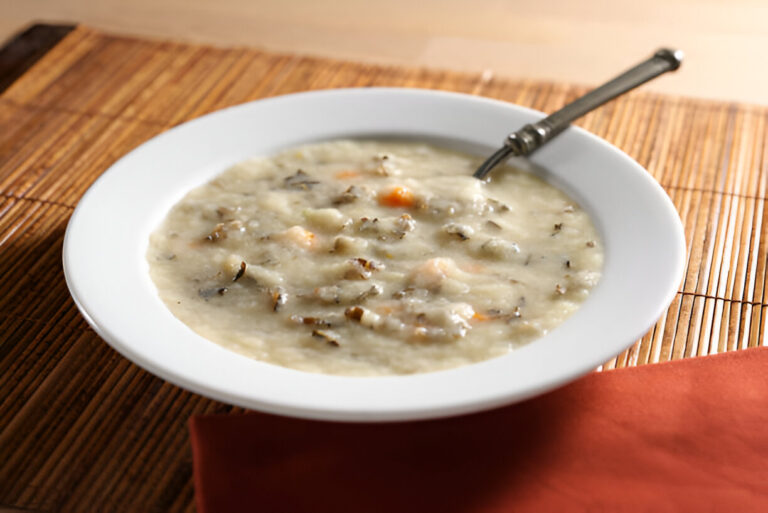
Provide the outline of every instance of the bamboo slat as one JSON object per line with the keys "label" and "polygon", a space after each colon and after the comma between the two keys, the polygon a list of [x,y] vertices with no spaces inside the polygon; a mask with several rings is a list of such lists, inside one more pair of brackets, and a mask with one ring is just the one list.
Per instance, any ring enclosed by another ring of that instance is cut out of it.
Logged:
{"label": "bamboo slat", "polygon": [[[0,95],[0,369],[0,504],[39,511],[193,511],[191,464],[185,422],[193,414],[230,411],[234,408],[181,390],[150,375],[113,352],[84,322],[67,293],[60,262],[63,234],[72,209],[89,185],[120,156],[169,127],[212,111],[246,101],[303,90],[359,86],[401,86],[451,90],[497,98],[550,112],[587,90],[582,86],[505,79],[486,74],[467,74],[354,63],[310,57],[118,37],[78,27]],[[765,344],[768,231],[766,200],[768,168],[768,108],[647,94],[638,91],[582,118],[580,125],[620,147],[645,167],[667,190],[682,219],[689,251],[685,277],[671,306],[647,334],[602,368],[626,367],[744,348]]]}

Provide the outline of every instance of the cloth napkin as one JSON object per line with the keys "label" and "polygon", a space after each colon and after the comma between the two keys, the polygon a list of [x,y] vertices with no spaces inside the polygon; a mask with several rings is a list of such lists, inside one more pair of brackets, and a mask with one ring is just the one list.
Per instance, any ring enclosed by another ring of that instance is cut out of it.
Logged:
{"label": "cloth napkin", "polygon": [[244,512],[405,512],[477,513],[504,512],[624,512],[647,511],[731,512],[768,511],[768,346],[723,354],[593,374],[544,396],[489,412],[439,420],[390,424],[349,424],[299,420],[257,413],[193,417],[190,422],[197,507],[201,513]]}

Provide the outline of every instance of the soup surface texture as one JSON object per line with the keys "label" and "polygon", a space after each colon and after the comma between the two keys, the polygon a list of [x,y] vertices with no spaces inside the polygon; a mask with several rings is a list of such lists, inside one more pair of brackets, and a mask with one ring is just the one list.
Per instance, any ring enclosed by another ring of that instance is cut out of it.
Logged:
{"label": "soup surface texture", "polygon": [[210,182],[187,193],[151,236],[147,257],[151,276],[163,301],[177,318],[201,335],[233,351],[263,361],[306,371],[348,375],[381,375],[425,372],[461,366],[503,355],[548,333],[576,310],[600,278],[604,253],[597,232],[586,213],[561,191],[532,174],[505,167],[497,169],[488,182],[470,176],[482,159],[425,144],[342,140],[297,147],[269,158],[256,158],[237,164]]}

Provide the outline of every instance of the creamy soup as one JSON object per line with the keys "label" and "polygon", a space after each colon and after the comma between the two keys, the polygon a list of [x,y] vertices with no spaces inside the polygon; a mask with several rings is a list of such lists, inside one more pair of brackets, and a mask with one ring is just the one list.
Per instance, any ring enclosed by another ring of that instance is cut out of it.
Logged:
{"label": "creamy soup", "polygon": [[350,375],[406,374],[451,368],[503,355],[546,334],[578,309],[600,277],[603,255],[597,232],[586,213],[564,193],[531,174],[506,167],[498,168],[487,182],[470,176],[482,159],[424,144],[342,140],[304,146],[272,156],[244,161],[186,195],[151,236],[148,257],[151,275],[162,299],[174,315],[199,334],[231,350],[259,360],[306,371]]}

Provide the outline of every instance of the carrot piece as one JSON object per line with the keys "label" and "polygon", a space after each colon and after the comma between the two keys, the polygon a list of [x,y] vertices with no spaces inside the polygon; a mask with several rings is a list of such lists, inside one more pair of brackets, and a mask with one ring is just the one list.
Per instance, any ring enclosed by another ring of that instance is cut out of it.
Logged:
{"label": "carrot piece", "polygon": [[482,322],[490,320],[491,318],[490,316],[477,312],[475,312],[472,317],[471,319],[474,321]]}
{"label": "carrot piece", "polygon": [[486,271],[486,267],[480,264],[468,262],[469,263],[464,263],[460,265],[461,270],[468,273],[482,273]]}
{"label": "carrot piece", "polygon": [[299,247],[306,249],[312,248],[316,242],[316,235],[312,232],[300,226],[294,226],[282,232],[273,235],[274,239],[287,241]]}
{"label": "carrot piece", "polygon": [[414,196],[413,192],[406,188],[401,186],[397,186],[388,191],[380,193],[378,198],[379,202],[382,206],[393,207],[401,207],[408,208],[414,205]]}
{"label": "carrot piece", "polygon": [[343,170],[338,172],[334,175],[336,179],[342,179],[340,180],[348,179],[357,178],[361,175],[358,171],[352,170]]}
{"label": "carrot piece", "polygon": [[382,305],[375,309],[377,314],[384,315],[389,315],[395,310],[390,306],[386,305]]}

